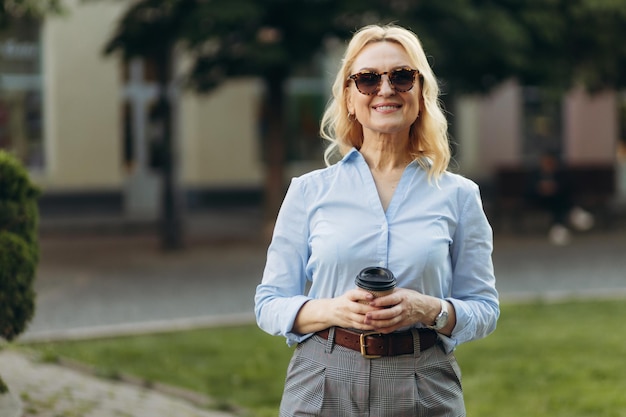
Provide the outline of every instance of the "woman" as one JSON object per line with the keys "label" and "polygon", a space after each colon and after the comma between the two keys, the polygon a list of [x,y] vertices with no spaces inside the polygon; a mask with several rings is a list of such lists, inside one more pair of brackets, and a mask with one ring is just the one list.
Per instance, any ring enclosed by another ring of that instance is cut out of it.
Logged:
{"label": "woman", "polygon": [[[256,292],[255,309],[258,325],[268,333],[285,336],[289,345],[298,344],[288,369],[280,416],[465,416],[459,369],[452,352],[458,344],[486,336],[495,329],[499,308],[491,257],[493,235],[483,211],[477,185],[446,170],[450,157],[447,135],[447,123],[438,102],[438,86],[416,34],[397,26],[367,26],[356,33],[350,42],[333,87],[333,97],[322,120],[322,136],[331,142],[325,154],[328,167],[293,179],[280,210],[269,249],[263,279]],[[375,298],[368,292],[355,287],[354,280],[359,271],[368,266],[387,267],[397,278],[398,286],[390,295]],[[330,159],[337,153],[343,158],[331,166]]]}

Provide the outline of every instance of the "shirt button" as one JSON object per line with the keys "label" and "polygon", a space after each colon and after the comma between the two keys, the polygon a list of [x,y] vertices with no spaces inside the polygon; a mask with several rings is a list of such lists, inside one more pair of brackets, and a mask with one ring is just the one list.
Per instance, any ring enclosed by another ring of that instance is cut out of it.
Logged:
{"label": "shirt button", "polygon": [[379,264],[379,266],[384,267],[385,266],[385,262],[384,261],[380,261]]}

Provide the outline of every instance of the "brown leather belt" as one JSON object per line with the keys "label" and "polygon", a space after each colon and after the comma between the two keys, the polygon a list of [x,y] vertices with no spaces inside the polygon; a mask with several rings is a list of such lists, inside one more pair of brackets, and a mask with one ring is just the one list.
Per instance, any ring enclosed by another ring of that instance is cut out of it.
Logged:
{"label": "brown leather belt", "polygon": [[[378,358],[384,356],[391,356],[407,354],[412,354],[414,351],[414,346],[413,335],[411,331],[407,331],[384,334],[373,332],[365,332],[363,333],[342,328],[335,327],[335,332],[334,343],[341,346],[360,352],[365,358]],[[417,329],[420,340],[420,351],[424,351],[435,345],[437,339],[437,335],[435,331],[430,329]],[[329,336],[329,328],[315,333],[326,340]]]}

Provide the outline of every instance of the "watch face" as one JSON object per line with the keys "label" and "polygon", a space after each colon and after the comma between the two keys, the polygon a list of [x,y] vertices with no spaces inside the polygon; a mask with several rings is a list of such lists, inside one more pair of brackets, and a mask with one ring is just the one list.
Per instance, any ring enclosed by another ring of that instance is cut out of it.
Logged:
{"label": "watch face", "polygon": [[448,320],[448,314],[447,305],[445,300],[441,300],[441,306],[442,308],[435,320],[435,324],[432,327],[433,329],[438,330],[442,329],[447,324]]}
{"label": "watch face", "polygon": [[433,325],[427,327],[434,330],[439,330],[446,326],[449,317],[447,300],[441,299],[441,311],[437,316]]}
{"label": "watch face", "polygon": [[448,321],[448,315],[447,311],[442,311],[442,312],[437,318],[435,326],[437,330],[444,328]]}

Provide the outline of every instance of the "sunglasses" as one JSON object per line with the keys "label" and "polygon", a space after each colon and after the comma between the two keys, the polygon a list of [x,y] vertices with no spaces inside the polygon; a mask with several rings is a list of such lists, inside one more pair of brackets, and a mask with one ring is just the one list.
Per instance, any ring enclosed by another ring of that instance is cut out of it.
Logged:
{"label": "sunglasses", "polygon": [[353,80],[358,91],[365,95],[372,95],[378,93],[383,75],[387,75],[391,86],[396,92],[405,92],[409,91],[413,88],[416,76],[419,72],[418,70],[407,68],[399,68],[391,71],[380,73],[369,71],[363,71],[349,76],[347,80]]}

